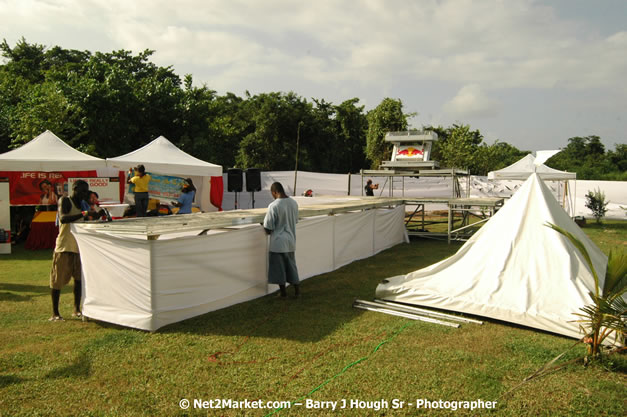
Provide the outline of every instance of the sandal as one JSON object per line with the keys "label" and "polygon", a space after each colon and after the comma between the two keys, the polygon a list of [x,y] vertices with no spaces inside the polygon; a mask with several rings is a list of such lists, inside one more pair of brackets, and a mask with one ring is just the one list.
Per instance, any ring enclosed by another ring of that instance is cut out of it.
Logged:
{"label": "sandal", "polygon": [[82,318],[83,316],[81,312],[74,312],[72,315],[73,318]]}
{"label": "sandal", "polygon": [[48,319],[48,321],[54,322],[52,321],[64,321],[64,319],[60,316],[53,316]]}

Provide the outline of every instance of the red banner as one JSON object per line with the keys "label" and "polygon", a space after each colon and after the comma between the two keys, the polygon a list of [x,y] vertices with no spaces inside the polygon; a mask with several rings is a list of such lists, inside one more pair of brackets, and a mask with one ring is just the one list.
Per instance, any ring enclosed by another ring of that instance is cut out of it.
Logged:
{"label": "red banner", "polygon": [[0,177],[9,177],[10,201],[10,205],[54,205],[64,195],[68,195],[68,178],[81,177],[96,177],[97,173],[95,169],[88,171],[74,171],[52,172],[26,171],[0,171]]}

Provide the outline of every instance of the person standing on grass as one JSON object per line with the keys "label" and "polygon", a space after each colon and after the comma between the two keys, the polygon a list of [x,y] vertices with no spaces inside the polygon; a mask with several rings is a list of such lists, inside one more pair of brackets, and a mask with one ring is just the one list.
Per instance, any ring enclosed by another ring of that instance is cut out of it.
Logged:
{"label": "person standing on grass", "polygon": [[138,165],[134,171],[131,167],[129,173],[132,177],[127,180],[127,184],[134,184],[135,186],[134,192],[135,196],[135,201],[136,217],[145,217],[147,211],[149,199],[149,183],[151,179],[151,175],[146,174],[144,165]]}
{"label": "person standing on grass", "polygon": [[80,256],[77,243],[71,232],[71,223],[83,221],[90,216],[94,217],[104,214],[104,210],[97,212],[81,211],[81,202],[89,197],[89,186],[85,180],[77,180],[73,186],[73,192],[71,197],[64,197],[59,201],[58,214],[60,224],[54,252],[50,276],[50,282],[53,314],[49,321],[59,321],[63,320],[59,312],[59,302],[61,290],[74,277],[74,308],[73,317],[82,317],[80,305],[82,289]]}
{"label": "person standing on grass", "polygon": [[287,196],[281,183],[276,182],[271,185],[271,193],[274,200],[268,207],[263,223],[266,233],[270,235],[269,252],[269,260],[268,283],[279,285],[281,297],[287,297],[286,283],[290,283],[294,288],[296,297],[300,296],[299,277],[295,259],[296,231],[296,224],[298,220],[298,205],[295,200]]}

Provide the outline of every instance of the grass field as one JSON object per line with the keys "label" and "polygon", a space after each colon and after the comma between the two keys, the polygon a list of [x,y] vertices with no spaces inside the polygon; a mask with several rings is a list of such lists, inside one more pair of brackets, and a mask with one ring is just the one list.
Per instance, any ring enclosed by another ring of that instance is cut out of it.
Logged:
{"label": "grass field", "polygon": [[[373,299],[376,283],[389,276],[410,272],[453,254],[461,245],[431,240],[415,240],[329,273],[303,281],[303,298],[282,300],[269,296],[164,327],[154,334],[99,322],[72,320],[51,323],[48,278],[52,251],[31,252],[14,246],[14,254],[0,257],[0,416],[267,416],[275,409],[194,409],[181,410],[179,403],[182,399],[288,401],[304,403],[272,414],[278,416],[400,416],[421,414],[434,415],[572,416],[621,416],[626,414],[627,385],[625,356],[586,367],[576,362],[553,373],[520,385],[521,381],[551,359],[573,345],[574,340],[493,320],[454,329],[350,308],[354,298]],[[612,246],[626,248],[627,222],[607,221],[602,225],[590,225],[584,229],[606,254]],[[453,401],[496,401],[496,410],[416,410],[417,399]],[[345,409],[306,409],[306,401],[347,401]],[[68,318],[72,310],[72,293],[69,285],[61,295],[61,313]],[[584,356],[585,348],[582,344],[570,350],[562,361]],[[371,401],[371,408],[350,408],[352,400]],[[403,408],[392,409],[394,399],[406,402]],[[388,407],[376,410],[377,400],[386,400]]]}

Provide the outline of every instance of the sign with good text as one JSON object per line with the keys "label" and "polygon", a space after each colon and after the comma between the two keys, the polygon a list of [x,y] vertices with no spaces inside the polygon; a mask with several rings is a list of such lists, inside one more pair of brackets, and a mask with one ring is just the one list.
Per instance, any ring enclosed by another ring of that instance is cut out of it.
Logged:
{"label": "sign with good text", "polygon": [[89,185],[89,189],[97,193],[100,203],[120,203],[119,190],[119,178],[115,177],[85,177],[83,178],[69,178],[68,185],[70,191],[75,181],[79,179],[85,180]]}

